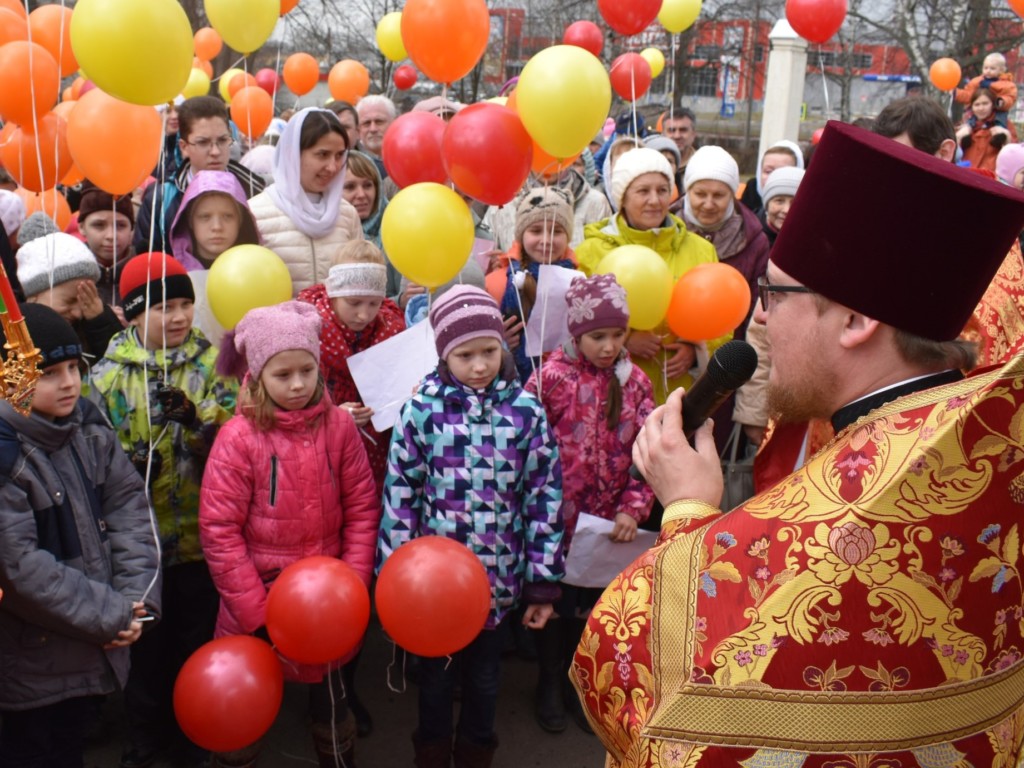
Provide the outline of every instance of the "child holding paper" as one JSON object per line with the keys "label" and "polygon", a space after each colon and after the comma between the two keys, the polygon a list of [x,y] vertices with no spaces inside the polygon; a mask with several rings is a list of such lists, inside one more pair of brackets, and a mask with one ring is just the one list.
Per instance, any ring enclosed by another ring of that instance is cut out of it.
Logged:
{"label": "child holding paper", "polygon": [[370,422],[374,410],[363,405],[347,363],[348,358],[405,330],[404,314],[392,300],[385,298],[387,275],[386,260],[381,250],[370,241],[353,241],[342,246],[337,252],[325,282],[300,291],[297,300],[314,305],[321,319],[320,344],[320,368],[328,394],[333,402],[351,413],[362,434],[378,494],[382,493],[391,431],[378,433]]}
{"label": "child holding paper", "polygon": [[[423,658],[420,662],[418,731],[413,736],[417,765],[449,766],[454,748],[455,766],[490,766],[497,744],[494,732],[502,640],[497,628],[519,602],[527,604],[522,623],[539,630],[552,615],[563,572],[560,467],[558,449],[539,402],[521,389],[510,355],[503,350],[504,324],[496,302],[480,288],[458,285],[434,303],[430,315],[440,362],[402,409],[390,449],[378,554],[379,567],[402,545],[418,536],[443,535],[463,544],[477,555],[487,570],[491,586],[491,611],[484,629],[466,648],[456,654],[459,665],[446,658]],[[461,671],[462,703],[457,730],[453,727],[453,688]]]}
{"label": "child holding paper", "polygon": [[[499,304],[504,318],[516,317],[524,324],[529,320],[536,300],[538,275],[541,265],[550,264],[576,270],[576,259],[568,245],[573,228],[573,201],[569,192],[557,187],[531,189],[518,205],[515,226],[515,241],[507,253],[499,260],[499,268],[487,275],[487,290]],[[532,374],[539,361],[528,356],[521,338],[519,344],[510,344],[521,381],[526,381]]]}
{"label": "child holding paper", "polygon": [[[632,444],[649,413],[654,409],[653,388],[646,374],[631,361],[624,345],[630,321],[625,291],[609,273],[575,280],[564,297],[568,307],[567,323],[573,339],[571,346],[557,349],[526,385],[526,390],[539,395],[559,446],[565,474],[562,514],[565,524],[565,548],[567,553],[580,511],[614,521],[612,540],[626,543],[635,539],[638,523],[647,520],[654,496],[646,482],[630,477]],[[539,672],[536,706],[536,720],[545,731],[560,732],[566,728],[566,703],[579,702],[567,680],[567,668],[581,634],[585,618],[602,591],[564,585],[562,601],[557,608],[558,617],[537,633]]]}

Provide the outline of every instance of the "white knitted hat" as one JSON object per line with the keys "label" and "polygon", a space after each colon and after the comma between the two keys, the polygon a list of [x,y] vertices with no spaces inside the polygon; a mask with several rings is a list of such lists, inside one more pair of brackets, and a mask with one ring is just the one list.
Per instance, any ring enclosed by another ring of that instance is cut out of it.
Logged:
{"label": "white knitted hat", "polygon": [[95,258],[85,243],[73,236],[60,232],[43,236],[25,244],[17,251],[18,277],[26,297],[31,297],[46,291],[51,285],[56,286],[72,280],[88,279],[98,281],[102,274]]}
{"label": "white knitted hat", "polygon": [[739,184],[739,170],[736,162],[730,154],[722,148],[717,146],[705,146],[698,149],[690,159],[686,167],[684,178],[684,186],[687,191],[696,181],[713,180],[725,183],[735,195]]}
{"label": "white knitted hat", "polygon": [[0,221],[9,236],[15,233],[25,220],[26,216],[26,211],[24,203],[20,196],[15,193],[8,190],[0,190]]}
{"label": "white knitted hat", "polygon": [[631,183],[638,177],[647,173],[661,173],[671,184],[674,176],[671,166],[662,153],[657,150],[646,147],[639,147],[626,152],[616,160],[612,173],[611,191],[614,205],[616,209],[621,209],[624,195]]}
{"label": "white knitted hat", "polygon": [[803,169],[790,166],[784,166],[773,171],[768,177],[763,190],[762,199],[765,206],[773,197],[784,196],[794,196],[805,173]]}

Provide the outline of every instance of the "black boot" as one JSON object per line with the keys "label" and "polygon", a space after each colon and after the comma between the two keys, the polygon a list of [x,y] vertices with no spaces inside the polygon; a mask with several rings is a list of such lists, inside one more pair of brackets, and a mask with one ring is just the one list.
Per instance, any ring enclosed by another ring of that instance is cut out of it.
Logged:
{"label": "black boot", "polygon": [[490,768],[498,743],[496,736],[488,745],[479,745],[466,741],[456,741],[454,751],[454,768]]}
{"label": "black boot", "polygon": [[552,733],[562,733],[567,727],[566,710],[563,694],[563,680],[566,674],[563,662],[563,619],[549,619],[544,628],[533,632],[538,656],[538,677],[535,716],[538,723],[543,730]]}
{"label": "black boot", "polygon": [[354,753],[354,747],[356,736],[356,721],[350,710],[343,721],[337,724],[325,723],[313,723],[311,732],[320,768],[355,768]]}
{"label": "black boot", "polygon": [[450,738],[430,741],[419,740],[418,734],[414,733],[412,739],[414,746],[414,765],[418,768],[451,768],[452,754],[452,743]]}
{"label": "black boot", "polygon": [[227,753],[215,753],[211,755],[210,762],[211,768],[254,768],[261,748],[261,742],[258,741],[253,744],[240,750]]}
{"label": "black boot", "polygon": [[355,717],[358,737],[362,738],[367,736],[373,731],[373,722],[372,717],[359,698],[356,692],[355,676],[361,653],[355,656],[351,661],[342,668],[342,676],[348,705]]}

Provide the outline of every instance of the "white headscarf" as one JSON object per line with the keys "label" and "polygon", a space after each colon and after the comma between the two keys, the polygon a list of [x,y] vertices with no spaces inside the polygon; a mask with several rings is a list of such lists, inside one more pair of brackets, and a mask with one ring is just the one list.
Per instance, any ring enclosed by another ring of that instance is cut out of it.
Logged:
{"label": "white headscarf", "polygon": [[763,186],[761,180],[761,170],[763,163],[764,156],[768,150],[779,148],[786,148],[795,155],[796,167],[803,170],[805,167],[803,151],[797,143],[789,140],[784,139],[775,142],[768,147],[759,155],[755,180],[755,184],[759,195],[763,195]]}
{"label": "white headscarf", "polygon": [[324,192],[319,202],[314,202],[302,187],[300,179],[301,165],[300,137],[305,119],[311,113],[334,114],[328,110],[317,108],[306,108],[297,113],[287,124],[276,147],[273,165],[274,184],[268,188],[267,192],[276,205],[289,217],[299,231],[314,239],[324,237],[333,230],[339,216],[346,170],[344,166]]}

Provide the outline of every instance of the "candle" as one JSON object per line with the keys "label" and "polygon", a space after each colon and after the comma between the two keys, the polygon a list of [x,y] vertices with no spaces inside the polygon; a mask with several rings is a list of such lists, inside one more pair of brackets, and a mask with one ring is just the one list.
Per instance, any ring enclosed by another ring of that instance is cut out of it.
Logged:
{"label": "candle", "polygon": [[13,323],[22,320],[22,315],[14,294],[12,286],[5,270],[0,263],[0,296],[10,319]]}

